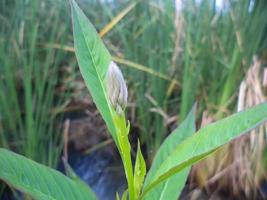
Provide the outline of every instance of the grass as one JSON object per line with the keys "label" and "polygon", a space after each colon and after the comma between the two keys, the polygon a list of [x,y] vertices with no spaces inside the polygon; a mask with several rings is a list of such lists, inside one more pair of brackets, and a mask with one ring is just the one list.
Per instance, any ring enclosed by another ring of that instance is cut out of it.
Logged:
{"label": "grass", "polygon": [[[168,7],[168,2],[152,1],[141,3],[130,13],[125,17],[121,23],[106,36],[106,40],[115,41],[117,49],[114,54],[143,65],[172,79],[176,79],[180,85],[173,87],[170,82],[142,71],[135,71],[129,68],[125,70],[130,81],[130,88],[135,88],[132,92],[136,108],[135,118],[139,127],[141,139],[146,144],[148,157],[152,158],[159,145],[168,132],[169,126],[164,122],[170,116],[179,114],[178,122],[182,121],[194,102],[198,101],[200,114],[205,110],[213,115],[215,119],[219,119],[235,111],[237,104],[237,95],[240,84],[252,62],[253,55],[260,56],[266,52],[267,42],[265,37],[267,28],[266,20],[267,12],[265,1],[247,1],[229,1],[229,5],[221,10],[216,5],[216,1],[204,1],[198,4],[193,1],[186,1],[185,7],[182,13],[175,16],[173,11],[167,11],[163,9]],[[234,150],[229,146],[222,151],[223,155],[228,154]],[[226,178],[221,185],[231,185]],[[209,175],[216,175],[216,166],[214,171],[210,170]],[[246,153],[246,159],[251,158],[254,154]],[[209,159],[213,162],[221,158],[217,157]],[[256,147],[253,151],[261,153]],[[238,185],[236,188],[242,190],[242,186]],[[256,162],[262,162],[260,157]],[[204,175],[203,171],[198,172]],[[253,188],[253,184],[248,186]],[[209,180],[207,176],[205,181]]]}
{"label": "grass", "polygon": [[[62,136],[62,125],[63,115],[53,112],[64,105],[69,98],[69,85],[63,82],[66,73],[62,71],[63,66],[70,60],[68,54],[48,47],[42,47],[41,43],[54,43],[65,44],[67,40],[69,31],[70,19],[66,17],[68,13],[66,4],[62,1],[15,1],[3,0],[0,4],[0,64],[0,146],[10,149],[46,165],[53,167],[57,166],[59,161],[63,143]],[[65,90],[61,93],[59,89],[64,83]],[[5,186],[1,184],[1,194]],[[14,190],[12,194],[17,195]]]}
{"label": "grass", "polygon": [[[265,0],[227,1],[225,9],[221,10],[216,7],[216,0],[204,1],[197,3],[192,0],[185,1],[183,12],[176,12],[172,0],[124,1],[114,0],[114,4],[95,0],[89,2],[79,1],[81,6],[98,30],[102,34],[116,61],[121,65],[128,81],[130,97],[130,106],[128,110],[141,138],[141,143],[146,145],[147,155],[151,159],[166,136],[175,125],[183,120],[194,102],[198,102],[200,113],[206,110],[213,115],[215,119],[221,118],[235,111],[239,85],[251,63],[254,54],[261,58],[266,53],[267,45],[266,37],[267,29],[266,19],[267,11]],[[18,1],[2,0],[0,6],[0,41],[0,146],[9,148],[45,164],[55,166],[58,161],[62,144],[61,131],[62,115],[52,111],[62,109],[70,98],[69,89],[76,74],[74,67],[73,55],[45,44],[57,44],[59,49],[62,45],[71,46],[69,10],[65,1],[61,0],[51,1]],[[66,75],[63,71],[65,65],[70,65],[69,82],[63,81]],[[64,87],[63,93],[58,92],[59,85]],[[109,23],[109,28],[102,29]]]}
{"label": "grass", "polygon": [[[215,6],[215,1],[204,1],[199,4],[192,1],[186,1],[183,12],[177,15],[171,1],[149,1],[140,3],[114,28],[105,36],[105,40],[109,43],[115,44],[116,48],[113,53],[118,56],[142,65],[147,66],[154,71],[177,81],[180,85],[173,86],[170,82],[159,77],[146,73],[141,70],[137,71],[130,68],[125,69],[129,82],[130,88],[134,88],[132,93],[136,109],[135,118],[139,127],[142,140],[146,144],[148,153],[152,157],[162,140],[169,131],[170,127],[166,125],[166,121],[179,113],[179,121],[182,121],[194,102],[198,100],[201,111],[208,110],[218,119],[231,113],[235,109],[236,94],[242,79],[251,62],[253,55],[261,53],[266,47],[266,40],[264,36],[266,29],[264,1],[256,1],[252,10],[251,1],[245,3],[240,1],[234,2],[230,1],[229,7],[221,10]],[[118,13],[117,8],[113,10],[106,13]],[[121,5],[115,1],[115,8]],[[178,26],[174,26],[175,20],[178,20]],[[107,5],[103,7],[108,10]]]}
{"label": "grass", "polygon": [[[252,1],[238,2],[234,3],[230,1],[230,7],[218,13],[214,12],[214,6],[203,3],[198,10],[193,6],[190,8],[194,10],[195,15],[187,24],[192,31],[192,36],[190,40],[193,47],[191,51],[192,55],[189,60],[200,70],[199,79],[193,79],[192,84],[198,83],[198,87],[195,94],[200,101],[201,109],[206,110],[215,120],[227,115],[237,108],[237,95],[241,81],[244,77],[246,72],[252,63],[252,59],[255,54],[260,58],[266,47],[266,15],[267,15],[265,2],[256,0],[253,10],[249,9]],[[265,179],[261,173],[257,178],[251,178],[251,174],[255,174],[254,165],[259,169],[262,159],[260,156],[263,152],[263,148],[255,144],[251,150],[248,146],[252,142],[262,140],[251,137],[248,139],[240,139],[224,148],[217,154],[201,164],[197,166],[197,172],[193,176],[198,180],[198,184],[202,186],[207,186],[209,191],[211,180],[216,179],[218,184],[216,189],[225,189],[230,193],[240,196],[242,190],[245,196],[252,199],[260,180]],[[236,170],[236,167],[231,168],[236,165],[241,168],[246,168],[246,179],[232,179],[242,170]],[[214,178],[225,172],[232,175],[219,178]],[[241,163],[236,163],[237,157],[239,158],[243,155]],[[249,163],[246,159],[255,161],[254,164]],[[188,76],[184,80],[191,80]],[[187,17],[193,17],[190,13]],[[186,104],[189,100],[185,100]],[[183,89],[182,92],[187,91]]]}
{"label": "grass", "polygon": [[[118,41],[116,45],[119,51],[114,51],[114,54],[148,67],[156,72],[164,75],[168,74],[169,68],[171,65],[171,61],[173,45],[172,40],[171,33],[174,29],[171,17],[174,12],[174,7],[170,6],[165,8],[168,12],[170,11],[169,15],[165,15],[166,10],[163,9],[161,3],[156,1],[148,1],[146,2],[138,3],[131,13],[128,14],[117,27],[106,36],[108,40]],[[164,115],[167,111],[167,102],[166,93],[169,81],[162,78],[145,73],[141,71],[128,69],[124,70],[129,80],[129,88],[133,88],[133,98],[136,103],[136,119],[139,126],[141,139],[143,143],[145,142],[148,149],[148,153],[153,155],[163,139],[166,135],[167,131],[167,127],[164,126]],[[171,4],[171,0],[167,3]],[[150,36],[153,32],[153,37]]]}
{"label": "grass", "polygon": [[[258,50],[261,49],[261,43],[259,42],[264,36],[266,27],[264,26],[266,13],[261,5],[255,6],[254,11],[248,11],[249,0],[245,3],[239,2],[229,4],[230,7],[220,11],[214,8],[215,2],[211,3],[204,1],[198,6],[189,2],[188,9],[185,14],[186,28],[187,33],[185,45],[189,46],[185,50],[184,81],[185,79],[184,87],[187,87],[191,79],[191,84],[199,85],[195,90],[191,87],[195,91],[200,93],[195,93],[199,98],[205,100],[205,104],[219,118],[227,114],[228,109],[232,110],[235,98],[232,98],[238,89],[240,82],[249,66],[252,60],[252,56],[258,53]],[[184,116],[185,111],[188,110],[186,105],[188,101],[193,101],[185,97],[181,104],[181,115]],[[186,95],[188,90],[183,88],[182,92]],[[196,74],[196,79],[191,73]],[[203,99],[203,94],[208,95]]]}
{"label": "grass", "polygon": [[56,166],[61,152],[62,141],[61,136],[61,128],[58,122],[60,122],[62,117],[53,113],[53,109],[63,104],[69,95],[67,89],[64,94],[59,93],[58,90],[64,75],[60,70],[68,56],[64,53],[54,49],[40,46],[43,42],[50,42],[65,43],[68,35],[66,33],[69,29],[69,23],[62,24],[62,20],[66,21],[67,10],[64,2],[60,1],[11,1],[3,0],[0,7],[1,13],[0,20],[3,25],[0,29],[0,60],[1,64],[0,73],[0,114],[1,112],[0,146],[12,149],[37,161],[50,166]]}

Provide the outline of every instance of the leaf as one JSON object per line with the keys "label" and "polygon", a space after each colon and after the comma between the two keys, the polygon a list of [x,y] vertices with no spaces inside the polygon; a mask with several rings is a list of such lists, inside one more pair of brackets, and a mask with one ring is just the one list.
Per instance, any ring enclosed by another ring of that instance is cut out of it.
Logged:
{"label": "leaf", "polygon": [[[145,181],[145,187],[150,181],[154,174],[160,166],[176,147],[178,145],[193,134],[195,131],[195,120],[194,115],[196,106],[194,106],[183,123],[169,135],[159,149],[152,163],[151,169],[150,169]],[[161,185],[157,187],[157,189],[152,190],[145,196],[145,200],[160,199],[176,200],[180,194],[182,190],[187,179],[189,173],[190,167],[188,167],[180,173],[173,176],[161,183]]]}
{"label": "leaf", "polygon": [[120,197],[118,192],[116,192],[116,200],[120,200]]}
{"label": "leaf", "polygon": [[106,82],[105,80],[108,67],[111,61],[111,57],[109,53],[92,24],[91,23],[80,8],[78,6],[74,0],[70,0],[71,4],[73,31],[75,53],[77,58],[80,70],[87,87],[88,88],[95,103],[103,118],[104,119],[111,134],[117,145],[116,128],[113,119],[113,115],[114,111],[109,101],[107,93]]}
{"label": "leaf", "polygon": [[192,165],[202,159],[209,155],[215,151],[224,144],[228,143],[235,138],[249,131],[267,120],[267,103],[263,103],[254,107],[235,114],[231,116],[209,125],[201,129],[195,134],[191,137],[187,139],[176,147],[168,156],[165,160],[158,168],[154,173],[144,189],[143,197],[151,191],[159,187],[161,182],[166,180],[170,177],[179,172],[185,168]]}
{"label": "leaf", "polygon": [[[70,0],[71,4],[72,16],[74,43],[75,52],[81,73],[94,101],[104,120],[118,148],[122,158],[129,189],[130,200],[134,198],[133,172],[130,154],[131,148],[128,139],[128,130],[126,126],[126,121],[124,115],[118,114],[115,111],[108,97],[107,86],[107,73],[109,66],[111,63],[111,57],[93,26],[82,11],[75,2],[74,0]],[[116,99],[117,102],[122,100]],[[124,91],[125,95],[128,92]]]}
{"label": "leaf", "polygon": [[122,199],[120,200],[127,200],[128,192],[128,190],[125,190],[122,196]]}
{"label": "leaf", "polygon": [[[122,196],[121,200],[127,200],[128,192],[128,190],[125,190],[122,195]],[[120,200],[120,197],[118,192],[116,192],[116,200]]]}
{"label": "leaf", "polygon": [[0,148],[0,178],[17,189],[31,196],[35,199],[42,200],[81,200],[79,199],[88,200],[95,200],[97,199],[95,195],[86,184],[79,179],[74,180],[69,178],[65,176],[61,173],[57,171],[37,163],[20,155],[14,153],[10,151]]}
{"label": "leaf", "polygon": [[136,158],[135,164],[134,175],[134,179],[135,193],[136,195],[134,196],[138,197],[140,193],[142,186],[143,186],[144,178],[146,174],[146,164],[142,154],[140,146],[140,142],[138,140],[138,146]]}
{"label": "leaf", "polygon": [[134,2],[130,4],[115,17],[101,30],[99,34],[101,38],[102,37],[105,35],[121,21],[132,9],[136,6],[137,2]]}

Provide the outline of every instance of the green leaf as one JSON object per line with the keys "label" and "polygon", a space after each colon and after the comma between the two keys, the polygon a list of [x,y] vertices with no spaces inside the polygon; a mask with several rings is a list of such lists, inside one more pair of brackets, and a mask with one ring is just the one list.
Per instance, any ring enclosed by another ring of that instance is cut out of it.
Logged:
{"label": "green leaf", "polygon": [[167,180],[170,177],[179,172],[185,168],[192,165],[202,159],[209,155],[215,151],[224,144],[228,143],[235,138],[249,131],[267,120],[267,103],[263,103],[254,107],[235,114],[231,116],[209,125],[201,129],[195,134],[191,137],[187,139],[176,147],[168,156],[165,160],[155,171],[144,189],[143,196],[149,194],[151,190],[153,190],[159,187],[163,181]]}
{"label": "green leaf", "polygon": [[116,192],[116,200],[120,200],[120,197],[118,192]]}
{"label": "green leaf", "polygon": [[[169,135],[159,149],[154,159],[151,167],[145,181],[145,186],[150,182],[157,170],[161,165],[178,145],[193,134],[195,131],[195,120],[194,115],[196,106],[194,106],[183,123]],[[185,169],[180,173],[175,175],[169,178],[163,182],[155,189],[150,191],[145,197],[146,200],[161,199],[176,200],[179,196],[183,188],[188,176],[191,167],[189,167]]]}
{"label": "green leaf", "polygon": [[127,200],[128,192],[128,190],[124,191],[124,192],[122,196],[122,199],[120,200]]}
{"label": "green leaf", "polygon": [[37,163],[20,155],[14,153],[10,151],[4,149],[0,149],[0,178],[17,189],[31,196],[35,199],[42,200],[81,200],[79,199],[88,200],[95,200],[97,199],[95,195],[86,184],[79,179],[71,179],[65,176],[61,173],[57,171]]}
{"label": "green leaf", "polygon": [[134,184],[136,197],[138,197],[140,193],[142,186],[143,186],[144,178],[146,174],[146,164],[142,154],[140,146],[140,142],[138,140],[138,145],[136,159],[135,163],[134,176]]}
{"label": "green leaf", "polygon": [[[130,153],[131,149],[128,139],[128,131],[124,114],[117,114],[112,106],[108,97],[107,86],[107,74],[108,68],[111,63],[111,57],[93,26],[79,7],[74,0],[70,0],[72,13],[73,32],[75,53],[76,55],[81,73],[96,105],[106,123],[109,130],[118,148],[122,158],[129,189],[129,195],[130,199],[134,199],[133,171]],[[128,92],[124,91],[125,95]],[[118,107],[116,109],[118,113]]]}
{"label": "green leaf", "polygon": [[106,75],[109,65],[111,61],[111,57],[109,53],[92,24],[91,23],[80,8],[78,6],[74,0],[70,0],[71,4],[73,31],[75,53],[76,55],[81,73],[86,84],[97,107],[106,123],[109,130],[117,145],[116,128],[113,119],[113,115],[114,111],[109,101],[107,93],[106,82]]}
{"label": "green leaf", "polygon": [[[128,190],[125,190],[122,195],[122,196],[121,200],[127,200],[128,194]],[[120,200],[120,197],[118,192],[116,192],[116,200]]]}

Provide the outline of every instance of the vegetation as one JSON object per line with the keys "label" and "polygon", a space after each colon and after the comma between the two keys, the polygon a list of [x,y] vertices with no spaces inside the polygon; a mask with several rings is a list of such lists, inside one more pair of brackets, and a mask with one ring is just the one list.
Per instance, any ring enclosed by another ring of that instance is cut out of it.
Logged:
{"label": "vegetation", "polygon": [[[194,118],[195,109],[192,110],[184,122],[176,129],[170,135],[161,146],[157,153],[150,169],[146,177],[146,165],[139,144],[134,170],[131,159],[131,145],[128,139],[130,124],[126,122],[123,105],[125,105],[127,97],[127,91],[124,90],[124,81],[120,73],[119,69],[112,70],[111,57],[94,28],[77,4],[72,0],[71,3],[75,50],[81,73],[97,107],[100,111],[114,140],[122,159],[128,184],[128,188],[124,193],[122,198],[131,200],[138,199],[152,199],[159,198],[177,199],[185,183],[191,165],[215,152],[219,147],[267,120],[267,104],[261,104],[255,107],[236,114],[200,129],[196,134],[192,135],[195,131]],[[12,153],[3,149],[1,151],[1,168],[0,177],[10,184],[37,199],[94,199],[96,198],[90,189],[75,176],[69,179],[57,172]],[[113,87],[114,93],[108,94],[109,87]],[[20,167],[15,163],[20,162]],[[66,195],[68,191],[72,193]],[[119,194],[116,199],[120,199]]]}
{"label": "vegetation", "polygon": [[[58,93],[58,87],[60,83],[59,77],[62,73],[60,67],[67,55],[62,52],[46,47],[41,47],[42,43],[53,42],[65,42],[67,38],[66,30],[68,30],[68,25],[61,23],[64,13],[58,11],[62,6],[66,6],[64,3],[51,5],[51,2],[41,3],[37,1],[4,1],[1,2],[1,25],[0,52],[0,60],[1,64],[0,71],[0,114],[1,112],[0,145],[3,147],[12,149],[37,161],[47,165],[56,167],[61,149],[62,139],[60,135],[60,128],[57,123],[61,118],[56,111],[58,107],[66,102],[68,95],[68,90],[61,94]],[[53,24],[50,22],[53,18]],[[49,9],[52,5],[53,9]],[[49,14],[50,18],[46,18]],[[12,6],[14,10],[10,9]]]}
{"label": "vegetation", "polygon": [[[197,3],[192,0],[182,2],[184,7],[176,12],[172,1],[148,1],[136,4],[130,13],[121,20],[104,38],[109,44],[111,52],[118,57],[140,64],[138,70],[134,70],[132,66],[127,66],[128,62],[119,62],[128,68],[124,70],[130,86],[133,90],[130,97],[136,107],[134,115],[140,132],[141,142],[146,144],[148,156],[152,157],[176,120],[182,121],[196,100],[198,100],[200,111],[208,110],[218,119],[232,113],[235,107],[236,96],[240,83],[252,61],[254,55],[262,56],[266,47],[266,3],[262,1],[224,1],[226,5],[220,7],[216,6],[216,1],[201,1]],[[112,11],[109,4],[103,6],[106,13],[118,13],[117,9],[122,9],[120,4],[115,1]],[[94,24],[97,24],[97,16],[90,16]],[[143,73],[148,69],[160,74]],[[114,16],[110,14],[111,21]],[[111,44],[117,44],[114,48]]]}
{"label": "vegetation", "polygon": [[59,92],[60,86],[64,80],[62,69],[63,62],[67,57],[66,53],[47,47],[42,47],[42,43],[66,43],[68,34],[66,32],[70,26],[66,23],[62,24],[62,20],[67,21],[65,16],[67,7],[64,2],[46,1],[15,1],[3,0],[0,4],[0,64],[0,146],[6,148],[11,149],[39,162],[52,167],[57,167],[63,141],[61,135],[61,126],[62,116],[57,112],[69,99],[68,85],[64,83],[66,90]]}
{"label": "vegetation", "polygon": [[[217,7],[216,1],[184,1],[181,7],[173,7],[173,1],[124,1],[111,2],[92,1],[80,4],[99,32],[110,52],[105,47],[92,26],[77,7],[73,15],[74,35],[76,46],[76,54],[82,74],[93,98],[104,119],[121,155],[128,183],[128,194],[130,199],[142,198],[149,199],[159,195],[163,187],[162,199],[179,196],[188,175],[190,166],[240,134],[261,122],[266,117],[264,112],[265,104],[243,112],[199,130],[200,136],[189,137],[195,132],[193,111],[189,112],[196,100],[198,104],[197,121],[201,120],[199,115],[204,111],[212,115],[214,120],[218,120],[235,112],[237,95],[240,83],[252,62],[252,58],[256,55],[263,62],[266,58],[267,9],[265,0],[225,1],[224,6]],[[40,163],[53,167],[57,166],[62,149],[63,140],[61,136],[63,116],[72,94],[72,82],[78,75],[73,54],[66,51],[73,51],[68,4],[63,1],[13,1],[3,0],[0,4],[0,20],[2,25],[0,29],[0,99],[0,146],[17,152]],[[121,65],[128,83],[129,103],[127,115],[117,113],[110,101],[106,86],[106,75],[111,59]],[[43,199],[25,188],[24,176],[30,172],[25,169],[15,182],[11,182],[12,172],[5,168],[0,176],[5,181],[36,198]],[[134,168],[130,153],[133,149],[128,140],[130,124],[125,119],[130,116],[131,127],[137,129],[140,140]],[[207,134],[211,134],[210,139],[211,143],[201,143],[190,157],[188,151],[192,151],[191,142],[195,140],[200,141]],[[10,159],[10,165],[18,159],[24,162],[25,158],[13,154],[5,150],[1,150],[1,155]],[[25,165],[29,162],[43,173],[57,173],[30,161],[26,160]],[[224,130],[217,127],[226,127],[224,123],[229,124],[229,135],[224,135]],[[164,160],[174,160],[165,166],[158,165]],[[85,31],[77,26],[78,20],[83,20],[81,28],[88,27]],[[141,152],[141,146],[147,161],[147,168]],[[179,180],[179,185],[169,184],[174,180]],[[84,31],[90,40],[80,35]],[[62,182],[67,182],[72,180],[64,177]],[[231,123],[241,125],[232,128]],[[33,186],[35,182],[29,178],[29,182]],[[178,122],[180,124],[178,129],[174,128]],[[146,168],[150,170],[145,178]],[[41,187],[36,189],[46,193]],[[186,150],[177,150],[183,146]],[[179,159],[172,159],[179,154]],[[91,58],[87,59],[90,51]],[[93,62],[94,55],[97,62]],[[176,144],[172,144],[175,137]],[[164,154],[171,154],[167,158]],[[2,161],[1,168],[5,165]],[[20,170],[14,167],[14,171]]]}

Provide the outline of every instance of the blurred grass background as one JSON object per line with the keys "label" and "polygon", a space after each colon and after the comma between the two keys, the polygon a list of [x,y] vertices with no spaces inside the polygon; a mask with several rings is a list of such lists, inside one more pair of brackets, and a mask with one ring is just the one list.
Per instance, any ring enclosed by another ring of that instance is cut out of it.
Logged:
{"label": "blurred grass background", "polygon": [[[207,113],[212,122],[237,111],[239,87],[253,63],[253,57],[257,57],[260,67],[258,75],[260,84],[267,58],[267,2],[263,0],[176,0],[149,0],[143,1],[115,0],[111,1],[99,0],[79,0],[79,4],[100,33],[112,54],[115,61],[119,63],[127,79],[129,91],[129,99],[128,114],[135,132],[140,138],[147,155],[148,163],[150,163],[156,151],[164,139],[185,117],[194,102],[198,101],[198,126],[205,117],[201,113]],[[14,150],[37,161],[53,167],[57,166],[62,151],[63,141],[63,119],[70,102],[83,94],[75,92],[75,83],[79,74],[72,47],[73,44],[68,2],[63,0],[1,0],[0,7],[0,146]],[[230,145],[209,160],[213,160],[213,167],[204,167],[194,168],[192,185],[193,190],[199,186],[205,187],[208,193],[214,189],[207,189],[206,182],[235,161],[224,156],[244,150]],[[264,155],[266,137],[264,128],[258,140],[264,145],[250,145],[252,138],[245,141],[257,155]],[[246,197],[251,197],[252,192],[241,192],[248,187],[256,187],[252,179],[248,185],[241,181],[238,191]],[[229,180],[220,180],[227,184],[214,184],[219,188],[231,184]],[[265,100],[266,90],[263,83],[259,85]],[[260,156],[256,161],[260,166],[266,158]],[[245,151],[248,160],[253,158],[251,151]],[[265,173],[261,173],[257,182],[265,180]]]}

